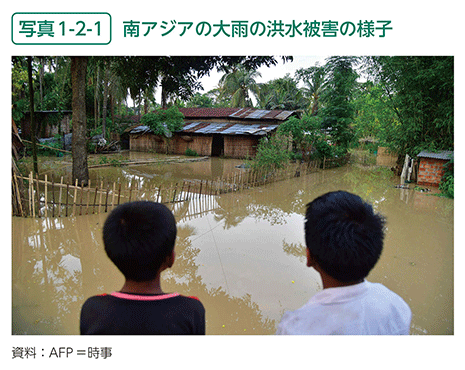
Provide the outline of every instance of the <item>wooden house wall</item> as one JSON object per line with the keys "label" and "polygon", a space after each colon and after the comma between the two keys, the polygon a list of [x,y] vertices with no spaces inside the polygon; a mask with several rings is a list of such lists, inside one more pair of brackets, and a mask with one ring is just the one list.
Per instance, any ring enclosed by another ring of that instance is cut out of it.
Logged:
{"label": "wooden house wall", "polygon": [[[195,151],[201,156],[211,156],[213,139],[212,135],[193,135],[189,136],[181,135],[175,135],[171,141],[171,154],[183,155],[188,148]],[[223,155],[232,158],[240,158],[255,157],[257,148],[260,137],[254,136],[232,136],[224,135],[224,144]],[[130,134],[130,150],[137,151],[152,151],[158,153],[166,153],[166,143],[160,138],[150,133],[144,134]]]}
{"label": "wooden house wall", "polygon": [[139,151],[148,152],[152,151],[158,153],[166,153],[166,146],[165,142],[161,139],[150,133],[144,134],[130,134],[130,150],[135,151]]}
{"label": "wooden house wall", "polygon": [[181,136],[176,135],[174,138],[174,147],[173,145],[174,154],[179,154],[181,155],[185,153],[188,148],[196,152],[202,156],[211,156],[211,151],[212,137],[205,135],[195,135],[190,136],[188,140],[185,139]]}
{"label": "wooden house wall", "polygon": [[245,158],[249,157],[253,158],[256,154],[258,142],[261,137],[253,136],[224,136],[224,154],[226,157],[237,158]]}

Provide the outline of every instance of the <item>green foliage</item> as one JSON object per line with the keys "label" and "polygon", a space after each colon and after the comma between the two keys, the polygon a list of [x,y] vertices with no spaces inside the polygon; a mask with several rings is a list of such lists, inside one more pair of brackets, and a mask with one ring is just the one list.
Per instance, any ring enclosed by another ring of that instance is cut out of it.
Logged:
{"label": "green foliage", "polygon": [[369,137],[376,138],[384,146],[392,140],[394,131],[399,122],[395,113],[389,106],[387,101],[388,97],[385,94],[381,86],[370,81],[359,84],[355,94],[354,106],[356,111],[354,123],[355,135],[358,138],[364,138]]}
{"label": "green foliage", "polygon": [[214,103],[212,98],[206,94],[195,93],[191,98],[186,104],[186,107],[205,107],[209,108],[214,106]]}
{"label": "green foliage", "polygon": [[29,102],[25,99],[21,99],[19,100],[18,100],[13,104],[12,115],[13,120],[18,124],[22,120],[24,116],[24,112],[28,111],[29,109]]}
{"label": "green foliage", "polygon": [[101,156],[99,159],[99,164],[105,165],[106,164],[107,164],[113,167],[121,167],[123,163],[124,160],[122,156],[116,157],[111,157]]}
{"label": "green foliage", "polygon": [[255,79],[261,76],[259,72],[255,70],[246,68],[241,64],[237,64],[227,73],[222,76],[219,83],[220,87],[220,93],[219,98],[222,99],[227,97],[230,101],[230,107],[252,107],[253,105],[249,95],[249,91],[256,93],[258,89],[258,86]]}
{"label": "green foliage", "polygon": [[159,135],[166,137],[171,137],[172,133],[173,133],[182,129],[184,122],[184,115],[175,107],[173,106],[165,110],[159,109],[150,113],[145,114],[141,119],[141,123],[150,127],[150,128],[154,134]]}
{"label": "green foliage", "polygon": [[62,136],[57,134],[54,137],[55,140],[51,142],[47,142],[45,145],[48,147],[38,146],[37,145],[37,150],[38,154],[45,156],[63,156],[62,152],[53,149],[51,148],[62,149]]}
{"label": "green foliage", "polygon": [[454,161],[453,156],[450,161],[444,165],[444,169],[445,171],[440,183],[439,188],[444,196],[454,199]]}
{"label": "green foliage", "polygon": [[305,69],[304,68],[298,69],[295,73],[295,77],[297,81],[301,81],[304,83],[304,87],[301,89],[311,104],[308,108],[308,114],[313,116],[318,114],[318,111],[320,107],[320,98],[322,94],[326,87],[327,77],[325,69],[323,66],[316,65]]}
{"label": "green foliage", "polygon": [[328,75],[327,86],[321,99],[325,106],[319,112],[324,127],[331,128],[331,135],[334,142],[338,147],[345,148],[346,151],[354,137],[354,133],[350,127],[354,119],[354,112],[353,95],[356,82],[358,76],[353,68],[358,62],[357,57],[329,57],[325,66]]}
{"label": "green foliage", "polygon": [[196,157],[200,155],[194,150],[189,148],[187,148],[185,152],[186,157],[187,156],[191,156]]}
{"label": "green foliage", "polygon": [[308,101],[305,97],[302,90],[297,87],[298,81],[286,74],[284,77],[275,79],[263,84],[259,84],[258,92],[254,92],[260,108],[265,109],[301,110],[304,110],[308,105]]}
{"label": "green foliage", "polygon": [[368,66],[368,76],[383,88],[386,105],[396,114],[399,125],[386,125],[386,132],[389,136],[387,141],[390,148],[402,155],[407,153],[414,156],[422,150],[453,150],[454,142],[454,58],[450,56],[397,56],[393,57],[371,57],[366,59],[366,66]]}
{"label": "green foliage", "polygon": [[329,138],[321,127],[321,119],[317,116],[305,115],[301,118],[291,117],[279,126],[278,131],[278,135],[287,136],[292,139],[294,148],[301,157],[303,152],[308,154],[308,159],[318,159],[337,157],[343,156],[347,149],[343,146],[330,145]]}
{"label": "green foliage", "polygon": [[333,153],[331,145],[326,141],[325,140],[321,140],[316,142],[314,148],[315,146],[316,151],[314,155],[314,159],[323,159],[324,157],[329,158],[333,157]]}
{"label": "green foliage", "polygon": [[256,170],[260,170],[271,171],[278,168],[282,168],[290,159],[288,150],[286,150],[288,139],[281,135],[277,134],[269,138],[262,138],[259,143],[257,149],[257,153],[255,157],[251,162],[251,167]]}

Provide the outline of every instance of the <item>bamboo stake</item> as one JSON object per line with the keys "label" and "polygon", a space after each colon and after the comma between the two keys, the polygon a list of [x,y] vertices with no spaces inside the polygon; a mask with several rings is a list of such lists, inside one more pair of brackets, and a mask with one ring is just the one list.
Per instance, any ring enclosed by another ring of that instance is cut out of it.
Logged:
{"label": "bamboo stake", "polygon": [[98,214],[102,213],[101,212],[102,196],[103,188],[103,181],[101,181],[101,186],[100,188],[102,189],[99,193],[99,199],[98,210]]}
{"label": "bamboo stake", "polygon": [[65,207],[66,213],[65,215],[67,218],[68,214],[68,208],[69,192],[69,184],[67,184],[66,202],[66,209]]}
{"label": "bamboo stake", "polygon": [[[65,150],[52,147],[36,143],[35,145],[42,147],[49,148],[47,149],[52,149],[58,151],[66,153],[71,153],[69,154],[73,153],[71,151],[67,151]],[[31,143],[33,142],[23,139],[22,140],[22,141],[27,143]]]}
{"label": "bamboo stake", "polygon": [[177,182],[174,188],[174,193],[172,203],[174,203],[175,202],[176,192],[178,184]]}
{"label": "bamboo stake", "polygon": [[48,214],[47,209],[48,206],[47,201],[47,174],[45,174],[45,178],[44,193],[44,209],[45,207],[44,213],[44,215],[47,219]]}
{"label": "bamboo stake", "polygon": [[135,201],[138,201],[139,200],[139,196],[140,182],[138,181],[136,181],[136,190]]}
{"label": "bamboo stake", "polygon": [[183,201],[182,196],[183,198],[183,192],[185,184],[185,183],[184,179],[183,182],[180,194],[180,201]]}
{"label": "bamboo stake", "polygon": [[31,215],[33,214],[32,201],[32,179],[31,181],[32,174],[32,170],[29,175],[28,181],[28,185],[29,205],[29,215]]}
{"label": "bamboo stake", "polygon": [[109,190],[109,186],[107,186],[106,192],[105,207],[105,213],[107,212],[108,198]]}
{"label": "bamboo stake", "polygon": [[61,217],[61,213],[62,211],[61,206],[62,196],[63,176],[61,176],[60,188],[59,193],[59,217]]}
{"label": "bamboo stake", "polygon": [[56,205],[55,200],[54,183],[54,179],[52,174],[51,178],[52,192],[52,217],[56,217],[54,215],[55,203]]}
{"label": "bamboo stake", "polygon": [[21,217],[23,216],[23,211],[22,207],[21,196],[19,192],[18,180],[17,177],[16,173],[14,173],[14,184],[15,186],[18,203]]}
{"label": "bamboo stake", "polygon": [[37,215],[40,219],[40,200],[39,187],[39,183],[38,174],[36,174],[36,192],[37,198]]}
{"label": "bamboo stake", "polygon": [[113,184],[112,199],[111,209],[113,210],[114,208],[115,194],[116,190],[116,186],[115,181]]}
{"label": "bamboo stake", "polygon": [[87,193],[86,209],[85,211],[87,216],[88,212],[89,205],[90,199],[90,193],[91,185],[91,181],[89,178],[88,186],[86,191]]}
{"label": "bamboo stake", "polygon": [[82,211],[83,197],[83,191],[84,191],[83,187],[83,183],[81,181],[81,190],[80,195],[81,193],[80,202],[80,213],[78,214],[82,215]]}
{"label": "bamboo stake", "polygon": [[118,196],[118,201],[117,205],[121,204],[120,203],[121,189],[121,183],[119,183]]}
{"label": "bamboo stake", "polygon": [[96,213],[95,212],[95,206],[98,190],[98,186],[96,186],[94,197],[93,207],[92,210],[92,214]]}
{"label": "bamboo stake", "polygon": [[75,185],[73,201],[73,208],[72,215],[75,216],[76,214],[76,207],[77,191],[78,183],[78,179],[75,179]]}

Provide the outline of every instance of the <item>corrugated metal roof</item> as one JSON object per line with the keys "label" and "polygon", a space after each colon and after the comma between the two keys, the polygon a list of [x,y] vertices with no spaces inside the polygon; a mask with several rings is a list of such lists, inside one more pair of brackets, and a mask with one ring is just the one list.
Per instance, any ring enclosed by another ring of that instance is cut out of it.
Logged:
{"label": "corrugated metal roof", "polygon": [[140,134],[151,131],[150,130],[150,128],[148,126],[144,125],[140,125],[131,129],[130,129],[129,133],[134,134]]}
{"label": "corrugated metal roof", "polygon": [[179,111],[184,115],[186,119],[199,118],[228,118],[258,120],[285,120],[294,113],[294,111],[272,110],[267,110],[251,108],[180,108]]}
{"label": "corrugated metal roof", "polygon": [[294,113],[294,111],[282,111],[282,112],[275,116],[275,119],[281,120],[285,120],[286,119]]}
{"label": "corrugated metal roof", "polygon": [[195,118],[199,117],[206,118],[208,117],[213,118],[228,117],[232,114],[236,112],[240,108],[179,108],[179,111],[187,118]]}
{"label": "corrugated metal roof", "polygon": [[[178,131],[181,133],[212,134],[237,135],[257,135],[262,136],[276,129],[279,125],[275,124],[243,124],[219,122],[203,122],[202,121],[190,123],[185,125],[182,131]],[[150,132],[150,127],[142,125],[131,130],[129,134],[142,134]]]}
{"label": "corrugated metal roof", "polygon": [[264,135],[276,129],[279,126],[275,124],[249,124],[210,122],[192,122],[194,123],[187,124],[182,131],[184,133],[214,134],[235,135]]}
{"label": "corrugated metal roof", "polygon": [[450,160],[454,153],[453,151],[442,151],[437,153],[425,151],[421,151],[417,156],[417,157],[422,158],[433,158],[437,159]]}

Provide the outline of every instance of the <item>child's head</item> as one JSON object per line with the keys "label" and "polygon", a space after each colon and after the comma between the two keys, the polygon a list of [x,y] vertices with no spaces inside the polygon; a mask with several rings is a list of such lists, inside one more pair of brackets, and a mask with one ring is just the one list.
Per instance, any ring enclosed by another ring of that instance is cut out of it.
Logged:
{"label": "child's head", "polygon": [[307,206],[305,225],[305,235],[306,245],[311,255],[321,269],[331,277],[342,282],[351,282],[358,281],[366,277],[377,262],[383,249],[384,229],[384,217],[374,213],[373,208],[358,196],[344,191],[328,192],[310,202]]}
{"label": "child's head", "polygon": [[112,211],[106,220],[103,229],[103,239],[106,253],[111,260],[123,274],[126,279],[139,282],[153,280],[157,275],[161,266],[173,252],[177,232],[175,218],[169,209],[163,204],[146,201],[137,201],[120,205]]}

